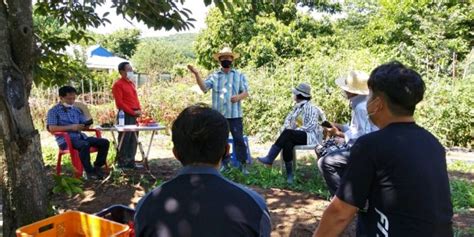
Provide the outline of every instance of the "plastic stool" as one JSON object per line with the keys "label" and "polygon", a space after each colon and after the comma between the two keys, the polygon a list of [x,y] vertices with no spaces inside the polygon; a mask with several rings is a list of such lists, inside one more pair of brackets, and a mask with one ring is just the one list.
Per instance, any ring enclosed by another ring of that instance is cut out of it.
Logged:
{"label": "plastic stool", "polygon": [[[296,172],[296,168],[297,164],[296,159],[297,158],[296,154],[297,150],[315,150],[315,149],[317,145],[295,145],[293,151],[293,161],[292,159],[293,165],[293,170],[295,174]],[[280,155],[281,157],[281,167],[282,173],[285,169],[283,157],[283,153],[282,151]]]}
{"label": "plastic stool", "polygon": [[[232,145],[232,153],[229,154],[231,158],[230,160],[232,165],[235,167],[237,167],[241,164],[240,163],[237,159],[236,154],[235,156],[234,149],[235,145],[234,142],[233,137],[230,136],[228,139],[228,143]],[[247,136],[243,136],[244,142],[246,146],[247,152],[247,157],[246,162],[247,164],[251,164],[252,162],[252,158],[251,160],[249,145],[248,138]]]}

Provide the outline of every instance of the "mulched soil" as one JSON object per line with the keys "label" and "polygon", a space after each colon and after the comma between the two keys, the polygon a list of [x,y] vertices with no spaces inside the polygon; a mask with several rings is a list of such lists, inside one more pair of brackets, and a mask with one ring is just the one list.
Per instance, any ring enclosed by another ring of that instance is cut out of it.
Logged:
{"label": "mulched soil", "polygon": [[[66,210],[78,210],[90,213],[94,213],[114,204],[123,204],[134,208],[137,203],[143,195],[147,192],[146,187],[150,187],[155,183],[156,179],[163,180],[167,180],[174,176],[180,165],[175,159],[169,158],[154,160],[150,165],[150,173],[143,170],[124,171],[121,175],[122,179],[118,178],[111,179],[104,181],[86,181],[84,185],[84,193],[81,195],[76,195],[72,197],[68,197],[64,194],[55,195],[53,199],[53,204],[58,211],[62,212]],[[302,237],[311,236],[320,219],[325,208],[329,202],[315,195],[311,194],[276,188],[264,189],[256,187],[251,187],[256,191],[262,195],[266,200],[271,214],[273,230],[271,236],[289,236]],[[474,210],[470,210],[464,213],[455,215],[454,219],[456,227],[463,228],[471,228],[474,224]],[[355,236],[355,226],[354,221],[346,230],[342,236],[347,237]],[[53,166],[50,171],[53,172]]]}

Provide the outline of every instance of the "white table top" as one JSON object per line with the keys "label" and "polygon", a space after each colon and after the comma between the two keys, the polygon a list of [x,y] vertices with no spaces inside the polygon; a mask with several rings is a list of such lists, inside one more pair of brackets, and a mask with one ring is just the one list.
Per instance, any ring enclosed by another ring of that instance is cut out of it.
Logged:
{"label": "white table top", "polygon": [[163,130],[166,128],[166,127],[162,125],[152,126],[142,126],[132,125],[128,125],[120,126],[116,125],[112,127],[99,127],[101,126],[94,127],[97,129],[103,131],[114,131],[123,132],[130,131],[128,132],[143,131]]}

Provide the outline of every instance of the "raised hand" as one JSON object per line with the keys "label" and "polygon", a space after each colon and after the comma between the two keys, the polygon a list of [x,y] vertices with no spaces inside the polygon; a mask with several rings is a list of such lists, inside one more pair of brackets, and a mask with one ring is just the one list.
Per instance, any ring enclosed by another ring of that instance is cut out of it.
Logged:
{"label": "raised hand", "polygon": [[198,71],[196,70],[197,69],[192,66],[192,65],[188,64],[190,65],[187,65],[188,70],[194,74],[198,74]]}

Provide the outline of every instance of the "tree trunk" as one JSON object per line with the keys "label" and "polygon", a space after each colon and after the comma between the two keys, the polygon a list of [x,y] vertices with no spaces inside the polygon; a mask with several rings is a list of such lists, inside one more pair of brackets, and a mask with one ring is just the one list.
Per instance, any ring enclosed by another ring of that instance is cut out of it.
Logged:
{"label": "tree trunk", "polygon": [[32,82],[33,51],[32,0],[0,0],[0,125],[0,136],[3,146],[0,159],[3,207],[3,233],[5,237],[15,236],[15,230],[19,227],[47,217],[49,204],[48,197],[48,184],[42,159],[40,138],[38,132],[34,127],[29,108],[28,99]]}

